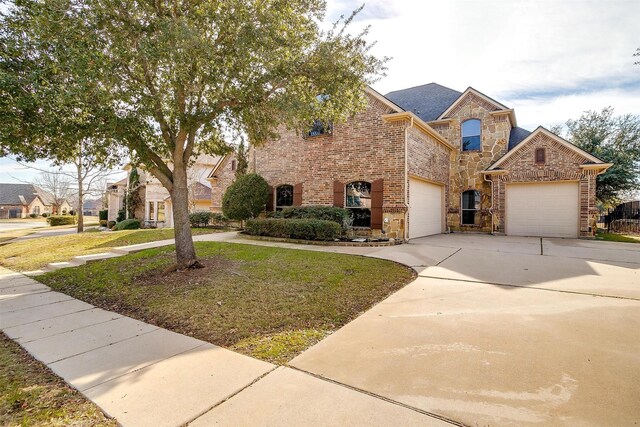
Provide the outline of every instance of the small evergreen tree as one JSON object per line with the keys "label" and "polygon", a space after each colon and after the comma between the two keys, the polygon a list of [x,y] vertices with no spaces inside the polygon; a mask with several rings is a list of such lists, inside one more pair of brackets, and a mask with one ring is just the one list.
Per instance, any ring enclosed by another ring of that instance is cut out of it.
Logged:
{"label": "small evergreen tree", "polygon": [[235,175],[236,179],[246,174],[248,169],[247,151],[244,145],[244,141],[242,141],[238,147],[236,156],[237,160],[236,171]]}
{"label": "small evergreen tree", "polygon": [[135,212],[140,206],[142,202],[139,189],[140,189],[139,176],[138,172],[137,167],[133,167],[131,172],[129,175],[129,183],[126,194],[126,206],[127,210],[128,218],[135,218]]}
{"label": "small evergreen tree", "polygon": [[223,214],[228,218],[242,221],[248,219],[257,217],[264,209],[269,196],[269,187],[264,178],[257,174],[252,173],[238,177],[234,183],[227,189],[223,197],[222,206]]}

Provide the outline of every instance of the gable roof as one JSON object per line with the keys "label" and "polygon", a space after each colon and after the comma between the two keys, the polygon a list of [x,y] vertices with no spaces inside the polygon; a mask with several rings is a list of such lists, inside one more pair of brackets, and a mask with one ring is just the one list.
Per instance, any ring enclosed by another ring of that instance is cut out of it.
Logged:
{"label": "gable roof", "polygon": [[516,152],[533,140],[536,135],[543,134],[549,137],[555,141],[584,157],[588,162],[590,164],[600,165],[604,167],[611,164],[604,163],[603,161],[574,145],[568,141],[553,133],[541,126],[539,126],[519,143],[514,148],[510,150],[486,170],[495,170]]}
{"label": "gable roof", "polygon": [[[39,197],[40,192],[44,192],[44,191],[31,184],[0,183],[0,205],[20,205],[29,204],[37,197]],[[43,200],[46,205],[47,203]]]}
{"label": "gable roof", "polygon": [[513,127],[510,132],[508,146],[508,151],[510,151],[531,134],[531,131],[525,129],[520,127]]}
{"label": "gable roof", "polygon": [[445,110],[463,94],[457,91],[435,83],[427,84],[387,93],[385,97],[405,110],[413,113],[425,122],[436,120]]}
{"label": "gable roof", "polygon": [[477,96],[491,104],[495,106],[500,110],[509,110],[509,108],[493,99],[482,93],[470,86],[453,102],[436,118],[441,119],[446,117],[468,94],[472,94]]}
{"label": "gable roof", "polygon": [[196,182],[194,187],[193,190],[193,194],[194,200],[210,200],[212,191],[211,188],[210,188],[203,184],[199,182]]}

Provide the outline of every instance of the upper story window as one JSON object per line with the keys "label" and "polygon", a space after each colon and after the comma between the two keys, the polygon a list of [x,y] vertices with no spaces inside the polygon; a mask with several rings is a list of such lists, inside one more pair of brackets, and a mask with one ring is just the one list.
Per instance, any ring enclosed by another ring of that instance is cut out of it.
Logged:
{"label": "upper story window", "polygon": [[363,181],[357,181],[346,184],[345,188],[346,196],[346,202],[345,207],[351,211],[354,227],[371,227],[371,183]]}
{"label": "upper story window", "polygon": [[322,120],[316,119],[313,123],[310,130],[304,136],[310,137],[322,135],[327,134],[332,134],[332,124],[323,122]]}
{"label": "upper story window", "polygon": [[478,119],[470,119],[462,123],[462,151],[477,151],[481,150],[481,140],[480,136],[481,132],[481,121]]}
{"label": "upper story window", "polygon": [[546,152],[545,148],[537,148],[535,151],[535,163],[539,165],[544,165],[546,162]]}
{"label": "upper story window", "polygon": [[292,185],[285,184],[277,187],[276,190],[276,199],[275,210],[281,210],[285,207],[292,206],[293,204],[293,189],[294,189]]}

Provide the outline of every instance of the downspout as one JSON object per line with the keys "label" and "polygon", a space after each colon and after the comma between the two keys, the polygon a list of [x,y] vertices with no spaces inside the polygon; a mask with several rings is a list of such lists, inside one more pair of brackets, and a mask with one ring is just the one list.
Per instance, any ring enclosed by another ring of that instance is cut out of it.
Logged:
{"label": "downspout", "polygon": [[493,180],[487,180],[487,174],[483,174],[484,176],[484,181],[486,182],[490,182],[491,188],[491,203],[489,208],[489,212],[491,216],[491,234],[494,234],[495,227],[494,224],[494,215],[493,211],[494,197],[494,193]]}

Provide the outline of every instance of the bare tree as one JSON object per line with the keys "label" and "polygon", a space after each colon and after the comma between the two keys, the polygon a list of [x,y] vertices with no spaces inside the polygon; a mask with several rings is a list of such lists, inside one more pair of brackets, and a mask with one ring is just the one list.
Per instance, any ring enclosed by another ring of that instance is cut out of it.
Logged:
{"label": "bare tree", "polygon": [[44,190],[51,196],[51,200],[47,200],[52,204],[52,213],[61,213],[61,206],[65,200],[69,202],[69,199],[73,192],[73,180],[66,176],[60,174],[56,171],[43,171],[33,180],[32,184]]}
{"label": "bare tree", "polygon": [[56,170],[46,170],[27,164],[18,162],[23,166],[38,171],[44,174],[50,175],[52,180],[54,175],[59,182],[67,182],[69,191],[66,198],[73,200],[77,214],[77,231],[81,233],[84,229],[84,220],[83,207],[84,197],[88,195],[99,197],[103,195],[105,180],[114,173],[111,169],[107,168],[93,156],[84,152],[82,141],[78,148],[76,156],[69,165],[69,169],[64,168],[65,165],[58,162],[54,162],[54,166],[58,166]]}

